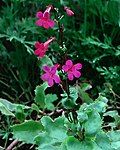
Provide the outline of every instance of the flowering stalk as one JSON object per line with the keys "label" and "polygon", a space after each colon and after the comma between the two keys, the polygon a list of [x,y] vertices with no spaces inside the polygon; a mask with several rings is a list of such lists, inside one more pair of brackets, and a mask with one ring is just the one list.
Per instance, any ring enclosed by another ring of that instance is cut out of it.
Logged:
{"label": "flowering stalk", "polygon": [[[75,78],[79,78],[81,75],[82,74],[78,71],[82,68],[82,65],[80,63],[73,65],[73,62],[71,60],[67,60],[64,66],[63,64],[67,57],[67,52],[65,46],[64,44],[63,46],[63,42],[64,34],[63,36],[64,30],[64,26],[60,24],[60,18],[63,18],[59,16],[56,18],[58,24],[59,36],[59,44],[62,49],[63,54],[61,58],[61,63],[63,66],[61,67],[61,71],[67,75],[65,85],[64,87],[64,83],[62,83],[63,87],[69,96],[70,92],[69,91],[69,87],[68,80],[72,80],[71,81]],[[59,65],[49,66],[45,65],[44,67],[43,65],[43,71],[45,72],[41,77],[42,80],[47,82],[49,86],[53,86],[55,82],[59,84],[61,82],[60,78],[56,73]],[[39,18],[36,22],[37,25],[46,28],[46,29],[51,28],[54,26],[54,21],[50,19],[50,12],[53,7],[51,6],[53,5],[49,5],[45,11],[44,12],[43,14],[40,10],[40,12],[37,12],[36,17]],[[49,39],[44,43],[37,42],[36,41],[35,46],[36,49],[34,53],[40,58],[44,57],[45,54],[48,49],[50,43],[54,40],[55,40],[55,37],[53,37]],[[74,12],[67,7],[64,7],[64,9],[69,16],[75,15],[74,14]],[[53,9],[57,12],[58,13],[57,9]],[[64,58],[63,56],[64,54]]]}

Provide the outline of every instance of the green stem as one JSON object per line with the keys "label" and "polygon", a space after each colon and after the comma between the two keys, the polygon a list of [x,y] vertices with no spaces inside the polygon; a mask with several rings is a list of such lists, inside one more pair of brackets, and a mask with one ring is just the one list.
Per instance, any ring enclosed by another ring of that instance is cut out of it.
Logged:
{"label": "green stem", "polygon": [[61,23],[58,21],[59,34],[59,44],[63,49],[63,26],[59,24]]}
{"label": "green stem", "polygon": [[68,98],[70,94],[68,81],[66,77],[66,91],[68,95]]}

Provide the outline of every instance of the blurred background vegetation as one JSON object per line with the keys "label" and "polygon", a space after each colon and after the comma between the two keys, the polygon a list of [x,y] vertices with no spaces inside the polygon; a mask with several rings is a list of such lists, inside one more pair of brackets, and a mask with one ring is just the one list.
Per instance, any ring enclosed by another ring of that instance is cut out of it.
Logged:
{"label": "blurred background vegetation", "polygon": [[[40,84],[40,72],[39,68],[37,64],[37,58],[33,55],[34,49],[34,45],[35,41],[40,41],[44,42],[51,36],[55,36],[58,31],[57,25],[54,29],[50,29],[49,32],[35,25],[35,16],[36,12],[40,10],[44,11],[47,5],[51,4],[55,7],[59,8],[59,13],[65,14],[63,6],[68,6],[74,11],[75,15],[72,17],[65,16],[61,21],[64,25],[64,41],[68,50],[68,56],[76,62],[83,62],[82,78],[82,82],[86,81],[92,84],[93,88],[90,94],[94,97],[97,97],[97,93],[104,92],[109,99],[111,99],[111,104],[119,105],[120,81],[120,1],[118,0],[51,0],[1,0],[0,3],[0,58],[0,97],[10,100],[11,102],[24,103],[29,103],[33,100],[34,96],[34,90],[36,85]],[[48,56],[54,60],[56,55],[56,51],[59,51],[59,47],[55,44],[52,44],[50,50],[49,48]]]}

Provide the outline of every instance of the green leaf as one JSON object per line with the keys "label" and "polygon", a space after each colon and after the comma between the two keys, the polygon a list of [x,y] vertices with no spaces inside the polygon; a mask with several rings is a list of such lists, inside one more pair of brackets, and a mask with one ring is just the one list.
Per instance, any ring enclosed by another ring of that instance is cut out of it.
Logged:
{"label": "green leaf", "polygon": [[77,117],[78,119],[81,123],[84,122],[88,120],[88,115],[86,113],[82,112],[78,112],[78,116]]}
{"label": "green leaf", "polygon": [[10,110],[8,111],[12,111],[12,112],[17,110],[15,109],[19,106],[20,106],[24,109],[29,109],[30,107],[20,104],[15,104],[8,101],[4,99],[0,98],[0,103],[1,103],[8,109]]}
{"label": "green leaf", "polygon": [[119,150],[120,148],[120,130],[115,130],[117,131],[111,131],[107,133],[107,134],[110,139],[111,143],[111,147],[115,150]]}
{"label": "green leaf", "polygon": [[104,49],[108,49],[113,48],[107,43],[102,43],[97,37],[91,36],[92,37],[88,37],[84,39],[82,39],[82,45],[88,45],[92,46],[93,45]]}
{"label": "green leaf", "polygon": [[27,142],[25,143],[30,143],[34,144],[34,139],[39,133],[43,131],[43,127],[41,123],[37,121],[30,120],[28,121],[27,121],[21,124],[15,125],[11,127],[13,131],[14,138],[19,140],[20,141]]}
{"label": "green leaf", "polygon": [[107,101],[109,100],[105,97],[101,95],[99,95],[99,97],[95,100],[101,101],[105,103],[109,102]]}
{"label": "green leaf", "polygon": [[42,117],[41,122],[43,125],[46,131],[47,132],[48,132],[51,138],[54,138],[58,140],[59,141],[61,141],[66,138],[66,132],[67,132],[65,127],[64,126],[64,117],[59,117],[54,120],[54,121],[49,117],[45,116],[47,117]]}
{"label": "green leaf", "polygon": [[92,137],[96,135],[99,130],[101,130],[102,118],[101,120],[100,114],[95,110],[97,109],[93,108],[92,104],[88,105],[87,104],[83,104],[78,111],[78,120],[81,124],[82,123],[83,128],[85,129],[85,133],[86,137],[91,137],[92,135]]}
{"label": "green leaf", "polygon": [[103,95],[99,95],[99,96],[92,105],[93,105],[93,110],[94,108],[98,111],[96,112],[102,113],[106,111],[108,99],[107,98],[102,96]]}
{"label": "green leaf", "polygon": [[0,103],[1,103],[10,110],[13,111],[15,111],[15,107],[14,104],[13,104],[10,102],[4,99],[0,99]]}
{"label": "green leaf", "polygon": [[33,54],[33,49],[29,46],[25,44],[23,45],[26,47],[27,51],[29,54]]}
{"label": "green leaf", "polygon": [[48,144],[43,147],[39,146],[41,147],[38,147],[38,150],[61,150],[59,146],[53,146]]}
{"label": "green leaf", "polygon": [[43,83],[42,85],[36,87],[35,92],[35,98],[34,99],[37,104],[39,104],[40,108],[44,108],[45,106],[45,91],[48,86],[47,83]]}
{"label": "green leaf", "polygon": [[69,88],[70,92],[70,97],[72,100],[72,102],[73,100],[76,105],[76,101],[78,97],[78,89],[75,87],[70,86],[72,87]]}
{"label": "green leaf", "polygon": [[54,110],[55,108],[53,104],[51,103],[57,100],[58,98],[56,94],[47,94],[45,97],[45,108],[47,108],[49,110]]}
{"label": "green leaf", "polygon": [[100,132],[96,135],[96,140],[95,140],[98,146],[103,150],[111,150],[112,149],[111,146],[111,142],[109,138],[105,132],[102,131]]}
{"label": "green leaf", "polygon": [[90,109],[86,111],[88,112],[86,112],[88,116],[88,120],[85,122],[83,126],[84,126],[85,130],[86,137],[87,136],[92,136],[96,135],[99,130],[101,130],[102,119],[101,118],[99,114],[96,110],[93,109],[92,111],[92,109],[90,110]]}
{"label": "green leaf", "polygon": [[114,118],[117,116],[118,116],[118,112],[115,110],[111,111],[109,111],[103,114],[105,115],[102,116],[110,116]]}
{"label": "green leaf", "polygon": [[112,142],[112,148],[114,148],[114,150],[120,150],[120,141],[116,141],[118,142]]}
{"label": "green leaf", "polygon": [[87,83],[83,83],[81,86],[81,89],[84,91],[86,91],[92,88],[92,86],[91,85]]}
{"label": "green leaf", "polygon": [[3,38],[8,36],[5,34],[0,34],[0,38]]}
{"label": "green leaf", "polygon": [[16,109],[16,113],[15,114],[17,119],[21,121],[22,123],[25,119],[25,114],[23,108],[20,106],[19,105]]}
{"label": "green leaf", "polygon": [[71,109],[75,107],[77,105],[76,102],[76,101],[78,97],[78,89],[75,87],[71,87],[69,88],[70,92],[69,97],[65,91],[64,94],[60,95],[64,98],[62,98],[62,102],[63,106],[67,109]]}
{"label": "green leaf", "polygon": [[120,141],[120,130],[115,130],[117,131],[111,131],[107,133],[107,134],[112,141]]}
{"label": "green leaf", "polygon": [[25,118],[24,111],[24,109],[29,109],[30,107],[23,105],[19,104],[15,104],[8,101],[4,99],[0,99],[0,110],[2,113],[3,114],[10,116],[14,116],[14,118],[16,114],[17,119],[21,120],[22,122]]}
{"label": "green leaf", "polygon": [[33,103],[31,107],[31,109],[36,111],[39,112],[39,107],[35,104]]}
{"label": "green leaf", "polygon": [[115,121],[107,124],[110,126],[111,126],[112,130],[113,129],[119,126],[120,124],[120,117],[117,111],[115,110],[111,111],[109,111],[103,114],[105,115],[102,116],[108,116],[113,117]]}
{"label": "green leaf", "polygon": [[45,56],[39,60],[39,64],[40,68],[44,66],[45,65],[52,66],[53,65],[52,60],[47,56]]}
{"label": "green leaf", "polygon": [[80,141],[74,137],[70,136],[72,137],[68,137],[66,141],[66,144],[67,150],[101,150],[97,145],[95,142],[91,141],[83,140],[85,141]]}
{"label": "green leaf", "polygon": [[67,97],[66,98],[62,98],[62,105],[67,109],[71,109],[75,107],[75,105],[74,101],[71,101],[73,100]]}
{"label": "green leaf", "polygon": [[88,93],[86,93],[79,85],[78,90],[78,91],[80,98],[84,101],[82,102],[88,103],[88,104],[93,102],[93,100],[89,97]]}
{"label": "green leaf", "polygon": [[2,114],[9,116],[16,116],[10,111],[9,110],[6,106],[5,108],[5,104],[4,106],[0,101],[0,110]]}
{"label": "green leaf", "polygon": [[81,149],[82,150],[83,147],[81,142],[76,139],[77,138],[72,137],[68,137],[66,141],[66,144],[67,150],[77,150]]}
{"label": "green leaf", "polygon": [[61,146],[61,144],[63,141],[67,136],[66,132],[67,132],[65,127],[64,126],[64,117],[59,117],[53,121],[50,117],[46,116],[44,117],[42,117],[41,121],[44,127],[45,131],[45,132],[40,133],[35,139],[35,140],[37,144],[38,146],[39,144],[39,150],[40,148],[43,149],[49,145],[52,147],[54,147],[55,150],[59,149],[57,148]]}
{"label": "green leaf", "polygon": [[65,6],[69,4],[69,2],[64,0],[60,0],[60,4],[64,6],[65,4]]}

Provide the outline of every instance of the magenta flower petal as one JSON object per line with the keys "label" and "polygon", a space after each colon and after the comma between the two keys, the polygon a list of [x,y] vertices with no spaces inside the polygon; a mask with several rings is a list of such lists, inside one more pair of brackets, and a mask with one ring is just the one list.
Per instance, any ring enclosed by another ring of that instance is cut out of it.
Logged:
{"label": "magenta flower petal", "polygon": [[49,27],[53,28],[55,24],[56,23],[52,20],[49,20],[48,25],[49,23]]}
{"label": "magenta flower petal", "polygon": [[67,60],[66,62],[66,66],[67,65],[69,69],[73,66],[73,62],[71,60]]}
{"label": "magenta flower petal", "polygon": [[43,14],[40,10],[38,13],[37,11],[36,17],[38,18],[42,18],[43,16]]}
{"label": "magenta flower petal", "polygon": [[42,26],[43,25],[43,21],[39,19],[39,20],[36,21],[36,25],[38,26]]}
{"label": "magenta flower petal", "polygon": [[74,77],[72,73],[68,73],[68,78],[69,80],[73,80]]}
{"label": "magenta flower petal", "polygon": [[82,64],[80,63],[78,63],[74,65],[74,67],[77,71],[78,70],[82,68]]}
{"label": "magenta flower petal", "polygon": [[44,57],[45,53],[44,51],[40,51],[39,55],[37,56],[41,58]]}
{"label": "magenta flower petal", "polygon": [[40,52],[39,49],[35,50],[34,53],[35,55],[39,55]]}
{"label": "magenta flower petal", "polygon": [[37,41],[35,44],[35,48],[39,48],[41,43]]}
{"label": "magenta flower petal", "polygon": [[35,48],[39,49],[44,50],[44,44],[42,43],[36,42],[35,44]]}
{"label": "magenta flower petal", "polygon": [[36,49],[37,48],[34,53],[36,55],[39,57],[43,57],[44,56],[46,51],[44,51],[44,44],[42,43],[36,42],[35,45]]}
{"label": "magenta flower petal", "polygon": [[51,68],[48,66],[43,66],[42,69],[46,72],[50,72]]}
{"label": "magenta flower petal", "polygon": [[43,27],[46,29],[50,28],[49,27],[49,25],[47,21],[43,21]]}
{"label": "magenta flower petal", "polygon": [[49,75],[50,74],[46,73],[42,75],[41,78],[43,81],[47,81],[49,79]]}
{"label": "magenta flower petal", "polygon": [[56,83],[60,83],[60,79],[59,76],[55,75],[54,74],[53,78],[55,82]]}
{"label": "magenta flower petal", "polygon": [[48,80],[48,84],[50,87],[53,86],[54,83],[52,78],[49,78]]}
{"label": "magenta flower petal", "polygon": [[42,58],[45,54],[44,51],[41,51],[38,49],[34,51],[34,54],[37,55],[37,56]]}
{"label": "magenta flower petal", "polygon": [[44,14],[44,18],[49,19],[50,17],[50,13],[49,12],[45,12]]}
{"label": "magenta flower petal", "polygon": [[62,68],[66,73],[69,69],[68,66],[64,65],[63,64]]}
{"label": "magenta flower petal", "polygon": [[73,73],[76,78],[79,78],[81,75],[82,74],[78,71],[74,71]]}
{"label": "magenta flower petal", "polygon": [[52,66],[54,67],[51,67],[51,74],[55,74],[57,69],[56,66]]}

